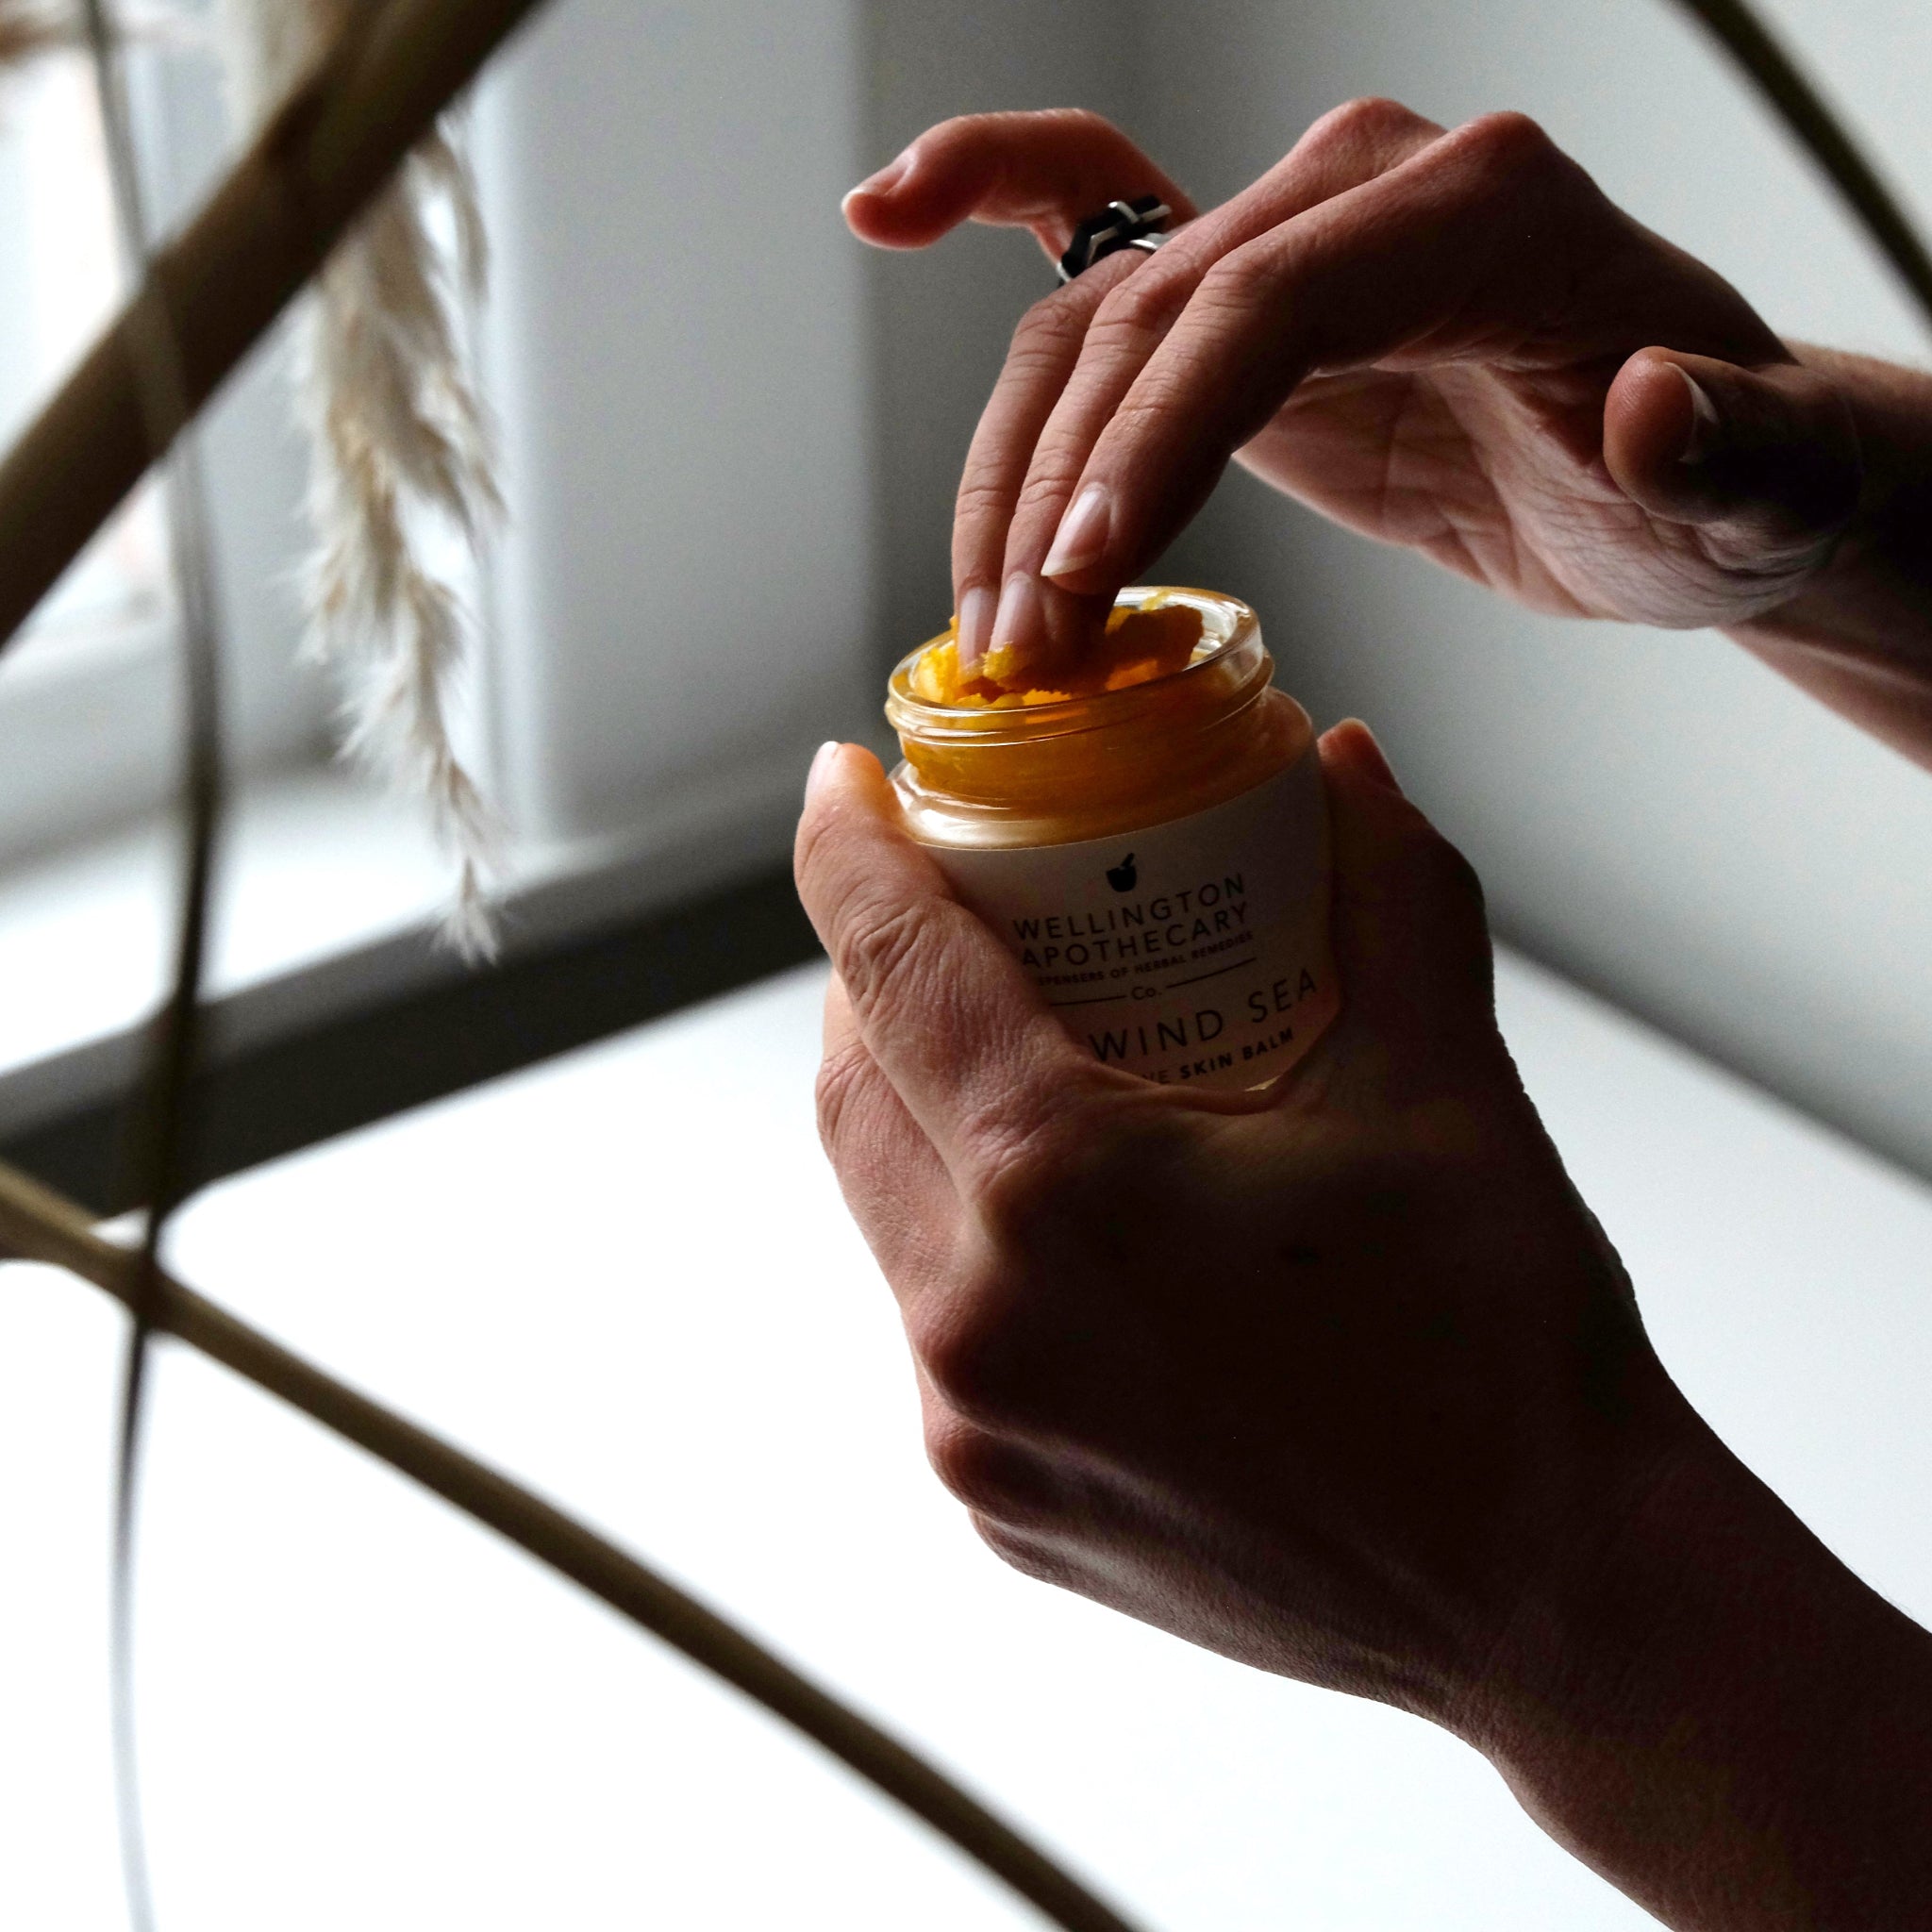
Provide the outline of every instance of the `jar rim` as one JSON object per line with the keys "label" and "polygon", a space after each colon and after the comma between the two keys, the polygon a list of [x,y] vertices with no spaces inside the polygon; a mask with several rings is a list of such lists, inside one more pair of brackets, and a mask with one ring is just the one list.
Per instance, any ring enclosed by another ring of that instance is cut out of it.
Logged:
{"label": "jar rim", "polygon": [[1191,587],[1141,585],[1122,590],[1115,608],[1154,609],[1181,604],[1200,611],[1204,633],[1189,662],[1176,671],[1114,691],[1073,696],[1033,706],[943,705],[916,696],[911,688],[912,671],[924,652],[948,640],[950,630],[925,641],[901,659],[891,674],[885,710],[888,720],[900,734],[926,740],[969,739],[981,743],[1013,742],[1113,726],[1149,706],[1171,706],[1178,687],[1202,682],[1218,669],[1224,674],[1244,645],[1252,645],[1258,668],[1264,661],[1257,615],[1247,604],[1224,593]]}

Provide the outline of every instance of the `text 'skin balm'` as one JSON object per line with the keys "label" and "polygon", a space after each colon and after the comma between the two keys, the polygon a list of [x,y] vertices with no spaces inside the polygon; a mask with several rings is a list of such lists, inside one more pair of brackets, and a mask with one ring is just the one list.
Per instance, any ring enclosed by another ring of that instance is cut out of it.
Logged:
{"label": "text 'skin balm'", "polygon": [[909,655],[891,675],[887,709],[906,757],[891,777],[910,834],[929,850],[959,897],[1003,940],[1074,1038],[1101,1060],[1158,1081],[1239,1090],[1263,1086],[1286,1073],[1317,1039],[1340,1005],[1328,938],[1329,870],[1325,802],[1311,723],[1300,706],[1274,687],[1256,613],[1233,598],[1185,588],[1135,588],[1121,593],[1103,664],[1065,690],[1024,690],[958,676],[950,632]]}

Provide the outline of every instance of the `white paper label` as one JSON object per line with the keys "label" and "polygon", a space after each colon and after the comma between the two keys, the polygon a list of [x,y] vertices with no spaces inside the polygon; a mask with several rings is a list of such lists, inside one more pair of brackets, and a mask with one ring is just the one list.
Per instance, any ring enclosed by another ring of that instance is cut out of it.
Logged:
{"label": "white paper label", "polygon": [[1111,839],[1014,850],[928,847],[956,891],[1007,943],[1075,1038],[1102,1060],[1162,1082],[1249,1089],[1279,1076],[1307,1050],[1338,1008],[1338,991],[1329,950],[1325,804],[1317,758],[1311,753],[1251,791],[1198,814]]}

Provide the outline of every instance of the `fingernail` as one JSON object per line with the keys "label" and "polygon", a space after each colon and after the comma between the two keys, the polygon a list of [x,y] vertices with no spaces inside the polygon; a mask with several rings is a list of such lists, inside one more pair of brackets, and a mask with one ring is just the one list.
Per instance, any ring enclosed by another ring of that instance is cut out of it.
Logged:
{"label": "fingernail", "polygon": [[916,158],[916,143],[902,152],[897,158],[850,190],[841,201],[841,208],[848,207],[852,200],[861,195],[875,196],[887,194],[893,191],[910,172]]}
{"label": "fingernail", "polygon": [[822,744],[815,754],[808,771],[804,794],[806,803],[809,804],[828,774],[836,754],[841,747],[839,741],[828,741]]}
{"label": "fingernail", "polygon": [[958,663],[961,675],[969,675],[977,672],[986,654],[993,630],[998,601],[992,590],[985,586],[975,586],[964,592],[959,600],[958,643]]}
{"label": "fingernail", "polygon": [[1043,576],[1054,577],[1081,571],[1098,561],[1105,553],[1110,523],[1110,497],[1105,486],[1096,482],[1082,488],[1062,517],[1048,556],[1041,568]]}
{"label": "fingernail", "polygon": [[1000,598],[991,631],[991,653],[1008,655],[1013,662],[1024,661],[1029,646],[1039,633],[1042,621],[1040,589],[1037,579],[1026,572],[1016,572],[1008,578]]}
{"label": "fingernail", "polygon": [[1691,408],[1691,421],[1689,436],[1677,458],[1679,464],[1694,464],[1703,460],[1723,438],[1722,420],[1707,391],[1680,365],[1674,364],[1689,390]]}

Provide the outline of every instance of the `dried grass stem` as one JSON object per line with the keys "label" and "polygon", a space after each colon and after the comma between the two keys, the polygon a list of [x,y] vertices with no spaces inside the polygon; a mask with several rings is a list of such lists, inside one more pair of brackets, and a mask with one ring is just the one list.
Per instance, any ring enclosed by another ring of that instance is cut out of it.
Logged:
{"label": "dried grass stem", "polygon": [[[709,1608],[558,1507],[322,1371],[167,1275],[161,1276],[155,1325],[291,1405],[489,1527],[786,1721],[933,1827],[1068,1932],[1134,1932],[1128,1922],[933,1766],[795,1671]],[[0,1254],[51,1263],[92,1281],[125,1305],[132,1305],[136,1257],[95,1234],[83,1209],[19,1173],[0,1164]]]}

